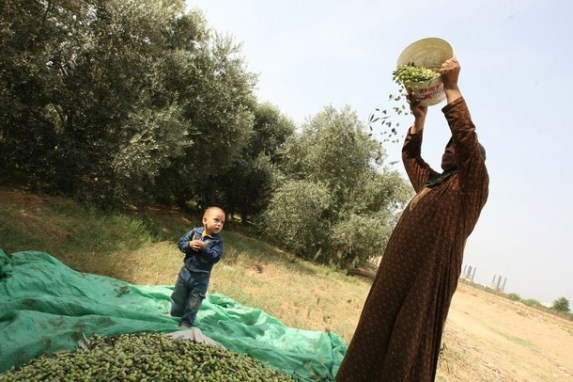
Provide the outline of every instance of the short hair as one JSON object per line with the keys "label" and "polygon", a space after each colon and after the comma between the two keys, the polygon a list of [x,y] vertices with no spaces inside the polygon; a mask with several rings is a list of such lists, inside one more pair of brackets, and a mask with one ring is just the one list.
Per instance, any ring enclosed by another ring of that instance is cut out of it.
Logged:
{"label": "short hair", "polygon": [[221,207],[215,206],[211,206],[207,208],[206,208],[204,212],[203,216],[206,216],[211,212],[215,210],[217,210],[224,214],[225,216],[225,212]]}

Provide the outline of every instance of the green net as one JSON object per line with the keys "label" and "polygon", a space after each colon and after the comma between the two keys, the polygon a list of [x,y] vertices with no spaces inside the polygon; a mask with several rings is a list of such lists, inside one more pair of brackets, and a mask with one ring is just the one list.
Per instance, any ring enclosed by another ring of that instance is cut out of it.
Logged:
{"label": "green net", "polygon": [[[45,353],[73,350],[82,339],[97,334],[106,336],[142,332],[171,333],[179,330],[178,321],[166,314],[170,308],[171,286],[148,286],[132,285],[117,279],[75,271],[47,253],[34,251],[16,252],[8,256],[0,249],[0,373],[12,367],[21,365]],[[208,294],[197,316],[196,326],[207,336],[233,351],[247,354],[302,381],[333,381],[346,349],[343,339],[333,333],[304,330],[287,327],[275,318],[260,310],[244,306],[221,294]]]}

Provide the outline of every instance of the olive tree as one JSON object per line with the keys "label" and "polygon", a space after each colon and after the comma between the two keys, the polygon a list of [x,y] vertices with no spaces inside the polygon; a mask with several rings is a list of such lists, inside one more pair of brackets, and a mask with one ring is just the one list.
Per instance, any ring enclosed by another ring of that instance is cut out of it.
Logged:
{"label": "olive tree", "polygon": [[[308,121],[299,132],[287,140],[282,153],[281,168],[292,195],[294,185],[298,185],[296,202],[304,206],[304,200],[315,198],[317,186],[322,190],[323,200],[328,202],[321,205],[317,212],[306,208],[296,208],[285,200],[283,188],[279,188],[269,207],[263,220],[265,230],[268,235],[278,239],[287,247],[292,248],[296,239],[296,254],[345,267],[355,265],[372,257],[381,255],[397,216],[410,194],[410,189],[398,174],[384,169],[383,164],[384,156],[383,147],[367,133],[364,123],[359,120],[355,112],[348,107],[338,110],[332,107],[327,107]],[[314,233],[309,241],[300,236],[294,237],[292,233],[314,232],[318,227],[321,233]],[[307,219],[297,214],[314,216],[319,213],[321,219]]]}
{"label": "olive tree", "polygon": [[258,103],[253,106],[254,123],[252,132],[247,143],[243,148],[239,156],[232,160],[231,167],[217,179],[219,186],[223,191],[223,204],[230,215],[239,214],[242,222],[247,223],[263,211],[267,206],[277,185],[280,174],[276,165],[280,162],[280,150],[287,138],[294,133],[294,123],[279,111],[278,107],[267,103]]}
{"label": "olive tree", "polygon": [[259,222],[267,236],[268,240],[278,243],[298,256],[309,259],[314,257],[317,252],[322,250],[327,242],[333,220],[330,216],[332,209],[333,197],[324,183],[306,180],[288,180],[276,191],[265,214]]}
{"label": "olive tree", "polygon": [[[245,62],[240,53],[240,45],[234,43],[230,36],[222,36],[211,30],[205,29],[206,41],[196,42],[190,46],[178,47],[178,52],[186,58],[175,76],[166,83],[165,94],[177,94],[178,102],[182,108],[182,116],[190,124],[189,137],[194,144],[185,149],[184,155],[176,159],[170,167],[163,170],[158,179],[159,192],[181,207],[185,207],[190,200],[196,201],[198,205],[219,204],[224,201],[224,193],[219,185],[218,178],[232,167],[234,160],[240,157],[253,132],[254,118],[252,107],[255,101],[253,91],[257,76],[247,71]],[[193,29],[193,25],[204,23],[206,28],[205,20],[198,10],[193,16],[194,23],[181,23],[181,30]],[[173,44],[181,43],[181,39],[175,39]]]}
{"label": "olive tree", "polygon": [[[168,157],[180,155],[188,140],[186,131],[180,127],[186,123],[175,104],[156,108],[150,103],[157,73],[164,56],[167,31],[184,8],[184,0],[175,0],[157,3],[151,0],[135,1],[112,0],[60,1],[44,1],[32,0],[24,2],[3,2],[0,8],[1,55],[3,59],[0,80],[3,89],[0,101],[7,106],[1,117],[1,144],[12,165],[26,175],[29,182],[46,190],[86,199],[108,201],[127,183],[133,184],[134,180],[127,169],[140,160],[140,154],[159,157],[138,164],[165,164]],[[158,140],[169,135],[167,150],[147,151],[149,140]],[[148,172],[152,174],[158,170],[153,168]],[[139,154],[130,157],[130,152]]]}
{"label": "olive tree", "polygon": [[218,189],[213,190],[213,178],[226,169],[248,141],[253,126],[252,93],[256,77],[247,71],[240,55],[240,47],[229,37],[221,37],[209,30],[201,11],[185,12],[185,0],[154,1],[150,0],[99,0],[73,1],[32,0],[0,2],[0,101],[3,106],[0,115],[0,152],[5,160],[2,171],[21,174],[32,187],[76,197],[106,206],[139,198],[174,201],[182,205],[191,198],[217,195]]}

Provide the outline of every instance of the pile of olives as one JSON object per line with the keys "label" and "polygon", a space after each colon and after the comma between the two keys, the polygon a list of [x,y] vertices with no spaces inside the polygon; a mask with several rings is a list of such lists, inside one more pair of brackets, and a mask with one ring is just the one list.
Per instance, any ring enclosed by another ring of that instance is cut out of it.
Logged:
{"label": "pile of olives", "polygon": [[405,84],[418,83],[428,81],[438,77],[440,73],[432,69],[420,67],[418,67],[412,64],[408,64],[406,65],[400,65],[393,73],[393,79],[396,83],[401,84]]}
{"label": "pile of olives", "polygon": [[198,343],[188,340],[176,340],[167,335],[147,333],[121,335],[114,337],[104,337],[96,335],[90,338],[85,345],[70,352],[64,352],[41,356],[20,367],[10,369],[0,375],[0,382],[17,381],[41,382],[62,381],[78,382],[85,381],[174,382],[180,381],[215,382],[294,382],[293,378],[247,355],[232,352],[221,347]]}

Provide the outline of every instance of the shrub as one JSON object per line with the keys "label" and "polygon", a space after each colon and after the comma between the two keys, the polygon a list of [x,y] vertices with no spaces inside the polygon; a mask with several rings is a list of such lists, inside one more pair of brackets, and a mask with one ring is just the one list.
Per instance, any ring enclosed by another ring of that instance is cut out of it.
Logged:
{"label": "shrub", "polygon": [[526,300],[522,300],[522,303],[530,307],[542,307],[543,305],[538,301],[534,299],[524,299]]}
{"label": "shrub", "polygon": [[508,298],[513,301],[521,301],[521,297],[517,294],[516,293],[512,293],[508,295]]}
{"label": "shrub", "polygon": [[562,297],[554,301],[553,304],[552,309],[553,309],[559,312],[568,312],[570,311],[568,298]]}

